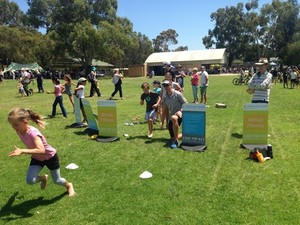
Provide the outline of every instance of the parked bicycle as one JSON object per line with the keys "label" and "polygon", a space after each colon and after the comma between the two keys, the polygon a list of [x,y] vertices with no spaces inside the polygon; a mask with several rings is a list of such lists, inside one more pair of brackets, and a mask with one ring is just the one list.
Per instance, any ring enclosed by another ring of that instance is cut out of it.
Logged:
{"label": "parked bicycle", "polygon": [[238,78],[234,78],[232,81],[233,84],[236,85],[243,85],[241,84],[247,85],[251,77],[251,75],[246,75],[248,76],[244,76],[242,79],[240,76]]}

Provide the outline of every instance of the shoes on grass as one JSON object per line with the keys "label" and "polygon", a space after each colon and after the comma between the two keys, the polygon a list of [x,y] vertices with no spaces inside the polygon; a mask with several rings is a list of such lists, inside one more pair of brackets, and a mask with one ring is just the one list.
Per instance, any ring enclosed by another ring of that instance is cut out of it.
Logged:
{"label": "shoes on grass", "polygon": [[176,140],[177,141],[172,141],[172,143],[170,147],[172,148],[170,149],[174,149],[178,148],[178,141]]}

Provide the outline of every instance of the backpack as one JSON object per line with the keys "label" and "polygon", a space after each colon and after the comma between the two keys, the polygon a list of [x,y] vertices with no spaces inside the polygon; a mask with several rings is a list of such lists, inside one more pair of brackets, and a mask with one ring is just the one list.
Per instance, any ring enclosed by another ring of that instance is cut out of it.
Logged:
{"label": "backpack", "polygon": [[88,74],[87,77],[88,82],[92,82],[93,78],[92,80],[92,75],[90,74]]}

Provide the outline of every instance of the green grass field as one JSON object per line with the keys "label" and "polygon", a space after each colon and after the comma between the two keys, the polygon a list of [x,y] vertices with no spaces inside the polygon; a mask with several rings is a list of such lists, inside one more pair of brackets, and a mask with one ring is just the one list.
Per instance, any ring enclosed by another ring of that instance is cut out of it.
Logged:
{"label": "green grass field", "polygon": [[[24,182],[30,158],[27,154],[9,159],[8,154],[15,146],[24,147],[7,120],[7,114],[12,107],[25,107],[44,115],[50,114],[54,96],[35,92],[33,96],[21,98],[17,91],[17,81],[5,80],[0,86],[1,103],[0,108],[1,130],[0,141],[1,145],[0,170],[0,224],[168,224],[299,224],[300,219],[299,132],[299,104],[300,89],[284,89],[280,83],[272,87],[269,108],[269,142],[273,147],[274,158],[262,164],[247,160],[249,152],[238,147],[242,141],[243,105],[251,101],[251,96],[246,93],[246,86],[234,86],[231,82],[234,76],[210,76],[210,85],[208,89],[208,102],[210,106],[206,112],[206,142],[208,149],[203,153],[190,152],[170,149],[165,143],[169,138],[168,130],[159,130],[159,124],[155,125],[154,137],[151,141],[147,137],[147,123],[130,126],[125,126],[125,122],[131,122],[133,117],[144,117],[145,106],[140,106],[141,83],[145,81],[152,82],[149,78],[125,78],[123,84],[124,100],[117,100],[118,126],[118,135],[121,140],[111,143],[102,143],[92,140],[83,132],[84,128],[66,128],[75,121],[67,95],[63,101],[69,114],[67,119],[63,119],[61,114],[52,119],[47,119],[48,124],[45,130],[41,130],[51,145],[57,149],[60,157],[62,176],[73,183],[78,196],[69,199],[62,187],[54,185],[50,178],[47,187],[43,192],[38,184],[30,186]],[[107,99],[114,89],[110,79],[103,79],[99,81],[103,98],[87,98],[97,113],[96,103],[100,99]],[[185,96],[189,102],[193,100],[189,76],[185,80]],[[153,178],[140,180],[139,175],[146,170],[152,172]],[[76,170],[68,170],[64,167],[73,162],[80,167]],[[227,104],[228,109],[218,109],[213,106],[220,102]],[[53,90],[51,80],[45,80],[45,90]],[[91,86],[87,83],[86,96]],[[41,172],[50,174],[46,168]],[[127,138],[122,135],[129,134]]]}

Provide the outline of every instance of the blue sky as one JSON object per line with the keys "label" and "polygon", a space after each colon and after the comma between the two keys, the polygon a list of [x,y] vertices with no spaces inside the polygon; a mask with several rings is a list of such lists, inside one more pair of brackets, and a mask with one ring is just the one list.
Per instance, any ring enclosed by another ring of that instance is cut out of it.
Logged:
{"label": "blue sky", "polygon": [[[117,14],[121,17],[126,17],[133,23],[134,31],[147,35],[151,41],[153,39],[163,31],[170,29],[174,29],[178,35],[178,45],[173,45],[169,46],[170,49],[174,49],[179,46],[188,46],[188,50],[198,50],[205,49],[202,43],[202,38],[208,34],[208,30],[213,29],[214,24],[210,19],[210,15],[218,9],[228,6],[235,6],[240,2],[246,3],[250,1],[246,0],[166,0],[118,0],[118,9]],[[11,0],[18,4],[21,9],[25,12],[27,11],[27,0]],[[270,4],[273,0],[259,0],[259,9],[265,4]]]}

